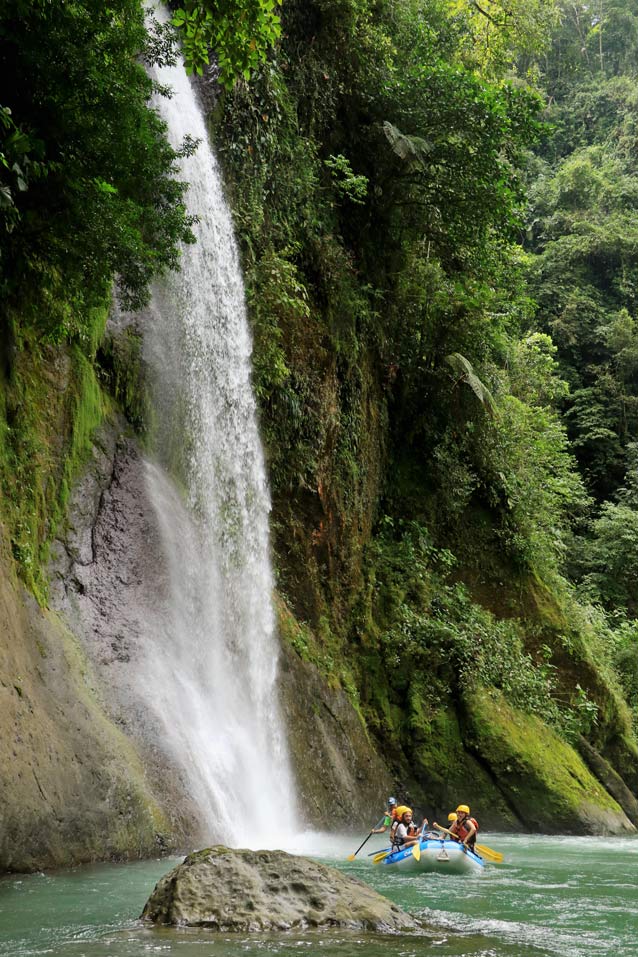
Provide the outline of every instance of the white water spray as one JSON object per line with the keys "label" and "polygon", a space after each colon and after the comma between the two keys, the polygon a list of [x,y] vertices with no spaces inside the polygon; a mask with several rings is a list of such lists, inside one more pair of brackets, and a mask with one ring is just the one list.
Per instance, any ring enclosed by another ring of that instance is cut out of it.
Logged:
{"label": "white water spray", "polygon": [[[184,248],[181,272],[156,285],[144,340],[146,357],[152,371],[158,426],[158,463],[146,465],[149,493],[158,517],[168,573],[167,594],[168,619],[157,633],[147,635],[136,684],[162,730],[163,747],[177,765],[202,816],[207,836],[244,846],[284,844],[282,812],[294,809],[293,786],[276,692],[277,660],[268,533],[269,497],[250,378],[251,341],[247,323],[241,273],[229,210],[224,199],[219,172],[196,97],[181,63],[155,70],[156,80],[175,91],[171,99],[160,97],[155,106],[167,124],[170,142],[177,148],[187,134],[201,141],[196,153],[182,161],[182,177],[190,184],[186,200],[190,212],[200,217],[194,228],[197,244]],[[180,476],[181,491],[167,478],[167,469]]]}

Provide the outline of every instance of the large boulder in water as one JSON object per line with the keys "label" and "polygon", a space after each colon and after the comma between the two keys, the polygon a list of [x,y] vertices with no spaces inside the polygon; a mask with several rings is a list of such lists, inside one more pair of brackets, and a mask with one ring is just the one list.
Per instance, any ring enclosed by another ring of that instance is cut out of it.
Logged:
{"label": "large boulder in water", "polygon": [[362,881],[315,861],[278,851],[231,850],[222,846],[215,846],[192,854],[159,881],[144,909],[142,918],[160,924],[200,926],[223,932],[233,931],[246,932],[329,926],[392,932],[413,930],[418,926],[415,920]]}

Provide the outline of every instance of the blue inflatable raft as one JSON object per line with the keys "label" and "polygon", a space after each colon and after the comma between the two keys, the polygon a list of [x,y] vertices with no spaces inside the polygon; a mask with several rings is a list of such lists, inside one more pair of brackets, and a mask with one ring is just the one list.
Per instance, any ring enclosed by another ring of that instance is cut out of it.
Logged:
{"label": "blue inflatable raft", "polygon": [[485,863],[479,855],[464,847],[456,841],[426,835],[420,842],[420,860],[415,859],[412,847],[394,852],[379,861],[380,865],[396,868],[402,871],[414,871],[456,874],[480,873],[485,868]]}

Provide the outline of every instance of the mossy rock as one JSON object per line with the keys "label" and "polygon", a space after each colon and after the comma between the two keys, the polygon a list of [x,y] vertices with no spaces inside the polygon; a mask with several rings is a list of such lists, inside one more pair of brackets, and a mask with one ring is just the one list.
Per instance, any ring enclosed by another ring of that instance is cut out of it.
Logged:
{"label": "mossy rock", "polygon": [[423,806],[433,818],[445,823],[447,812],[454,809],[459,802],[468,803],[480,819],[482,826],[504,830],[520,830],[520,823],[489,774],[473,756],[465,749],[458,717],[452,707],[448,706],[437,710],[431,722],[414,733],[415,741],[414,758],[412,770],[419,782],[426,782],[422,799]]}
{"label": "mossy rock", "polygon": [[0,678],[0,871],[36,871],[44,868],[70,866],[101,859],[150,856],[170,846],[171,823],[163,813],[147,781],[136,750],[103,710],[91,667],[78,642],[54,612],[41,609],[20,584],[0,526]]}
{"label": "mossy rock", "polygon": [[575,750],[537,717],[524,713],[508,704],[499,692],[482,690],[466,696],[467,731],[465,740],[489,769],[508,802],[530,830],[551,833],[625,833],[633,831],[633,827],[620,807],[593,776]]}

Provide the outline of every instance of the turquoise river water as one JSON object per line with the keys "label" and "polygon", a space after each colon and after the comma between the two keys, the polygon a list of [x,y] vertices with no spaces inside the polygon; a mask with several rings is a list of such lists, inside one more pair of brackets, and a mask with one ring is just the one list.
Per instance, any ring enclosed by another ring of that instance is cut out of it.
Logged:
{"label": "turquoise river water", "polygon": [[487,867],[479,876],[400,875],[369,862],[367,845],[353,864],[343,860],[360,842],[334,837],[308,835],[302,851],[361,877],[397,903],[426,920],[429,928],[418,935],[385,937],[337,931],[316,933],[291,932],[278,935],[212,935],[200,930],[146,928],[137,918],[157,879],[176,864],[177,859],[84,867],[58,873],[6,877],[0,880],[0,957],[259,957],[303,955],[310,957],[600,957],[638,957],[638,838],[589,838],[481,835],[482,842],[505,853],[505,864]]}

